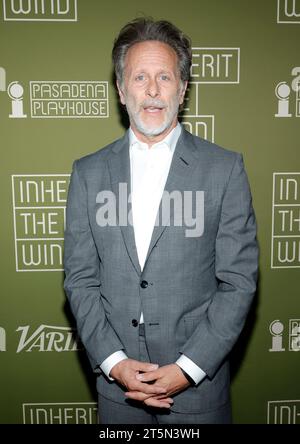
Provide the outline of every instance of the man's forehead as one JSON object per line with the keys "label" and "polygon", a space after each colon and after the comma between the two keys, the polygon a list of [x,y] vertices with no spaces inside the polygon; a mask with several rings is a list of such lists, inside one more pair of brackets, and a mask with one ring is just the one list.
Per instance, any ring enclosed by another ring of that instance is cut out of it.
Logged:
{"label": "man's forehead", "polygon": [[164,42],[153,40],[146,40],[148,41],[137,42],[130,46],[130,47],[127,52],[127,55],[136,54],[141,54],[151,52],[158,52],[166,54],[168,54],[171,56],[177,56],[176,51],[168,44]]}
{"label": "man's forehead", "polygon": [[165,43],[157,41],[146,41],[144,42],[139,42],[132,45],[128,50],[125,59],[125,65],[128,63],[134,63],[133,69],[144,64],[151,65],[151,63],[160,63],[168,67],[172,66],[177,65],[177,55],[174,49],[169,45]]}

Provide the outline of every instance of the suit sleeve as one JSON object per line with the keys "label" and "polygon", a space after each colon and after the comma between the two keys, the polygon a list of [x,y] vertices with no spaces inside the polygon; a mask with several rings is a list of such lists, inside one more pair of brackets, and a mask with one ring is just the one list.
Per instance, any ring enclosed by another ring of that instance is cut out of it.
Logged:
{"label": "suit sleeve", "polygon": [[252,199],[250,189],[241,154],[236,153],[236,159],[232,168],[223,197],[219,225],[215,242],[215,274],[218,284],[217,290],[213,296],[207,311],[207,316],[201,322],[180,351],[192,360],[207,374],[209,378],[213,378],[218,369],[231,350],[242,330],[255,293],[258,269],[258,248],[256,236],[256,219],[252,204]]}
{"label": "suit sleeve", "polygon": [[64,261],[65,273],[64,288],[77,324],[78,333],[86,350],[92,367],[95,372],[100,372],[99,366],[110,354],[125,348],[107,320],[100,296],[101,281],[100,276],[100,260],[92,234],[89,222],[87,203],[87,193],[83,182],[78,173],[77,161],[74,161],[68,194],[64,248]]}

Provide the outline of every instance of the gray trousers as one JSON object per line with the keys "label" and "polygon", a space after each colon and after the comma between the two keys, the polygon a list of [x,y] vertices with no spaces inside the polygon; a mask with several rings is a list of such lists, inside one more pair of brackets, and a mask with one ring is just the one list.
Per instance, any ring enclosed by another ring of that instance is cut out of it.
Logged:
{"label": "gray trousers", "polygon": [[[130,399],[126,400],[127,405],[118,403],[106,398],[99,394],[98,397],[98,416],[100,424],[231,424],[231,407],[229,403],[217,410],[199,414],[197,413],[188,414],[175,412],[170,409],[158,408],[147,406],[141,402]],[[143,325],[139,327],[140,361],[146,362],[150,362],[150,360],[145,339]]]}

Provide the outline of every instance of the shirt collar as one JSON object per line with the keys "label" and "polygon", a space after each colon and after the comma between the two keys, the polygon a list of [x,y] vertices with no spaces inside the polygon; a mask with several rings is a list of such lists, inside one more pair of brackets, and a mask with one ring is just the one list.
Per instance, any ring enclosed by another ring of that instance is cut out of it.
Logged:
{"label": "shirt collar", "polygon": [[[171,152],[172,153],[174,152],[177,142],[181,133],[181,126],[179,122],[177,122],[177,124],[175,128],[173,128],[171,132],[162,140],[152,145],[151,149],[163,144],[167,146]],[[143,142],[142,142],[138,139],[133,131],[130,126],[129,131],[129,143],[131,148],[132,146],[136,145],[142,148],[145,148],[149,149],[147,144]]]}

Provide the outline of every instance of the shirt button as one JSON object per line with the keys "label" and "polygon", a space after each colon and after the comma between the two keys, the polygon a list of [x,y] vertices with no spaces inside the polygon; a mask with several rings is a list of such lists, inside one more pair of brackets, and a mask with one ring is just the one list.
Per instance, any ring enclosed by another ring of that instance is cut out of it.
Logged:
{"label": "shirt button", "polygon": [[138,321],[135,319],[132,320],[132,325],[135,327],[139,326],[138,325]]}
{"label": "shirt button", "polygon": [[148,282],[144,280],[143,280],[140,285],[142,288],[147,288],[148,286]]}

